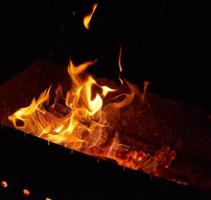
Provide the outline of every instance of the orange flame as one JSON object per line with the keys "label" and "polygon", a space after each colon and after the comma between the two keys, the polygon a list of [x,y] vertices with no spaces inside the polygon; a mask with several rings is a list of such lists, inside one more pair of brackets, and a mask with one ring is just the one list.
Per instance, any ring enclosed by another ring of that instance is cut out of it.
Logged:
{"label": "orange flame", "polygon": [[[91,75],[87,75],[84,79],[85,71],[90,65],[94,64],[94,62],[90,61],[77,66],[75,66],[71,61],[67,71],[72,81],[72,86],[67,92],[65,97],[62,96],[63,92],[61,85],[59,85],[55,93],[54,104],[49,105],[51,87],[42,92],[40,96],[37,100],[34,98],[29,106],[20,109],[10,116],[9,115],[9,120],[13,122],[15,128],[19,129],[25,132],[35,134],[36,136],[44,138],[50,141],[68,146],[79,151],[83,147],[92,147],[101,144],[106,139],[106,135],[102,133],[103,129],[110,126],[107,120],[107,115],[103,109],[104,103],[104,98],[111,92],[117,91],[105,85],[102,86],[97,83]],[[121,101],[117,103],[112,103],[105,106],[105,109],[118,109],[130,103],[134,97],[134,93],[132,91],[128,94],[124,94],[125,98]],[[95,86],[101,92],[96,92],[93,88]],[[60,103],[63,98],[64,100],[64,105]]]}
{"label": "orange flame", "polygon": [[96,3],[92,6],[92,10],[91,13],[90,13],[84,17],[84,18],[83,22],[86,29],[89,30],[90,28],[90,22],[94,13],[96,9],[98,4]]}
{"label": "orange flame", "polygon": [[[144,100],[147,87],[147,82],[144,88],[143,95],[135,85],[125,80],[120,86],[127,86],[127,92],[123,93],[116,89],[98,83],[91,75],[86,73],[87,68],[96,62],[90,61],[75,66],[71,60],[67,70],[71,80],[71,86],[68,91],[64,92],[61,84],[56,89],[53,101],[50,101],[52,97],[51,87],[43,91],[37,100],[34,98],[29,106],[18,109],[15,113],[8,117],[13,124],[15,128],[20,130],[26,133],[30,133],[36,136],[72,149],[102,158],[108,158],[114,160],[120,165],[134,169],[144,171],[148,173],[156,174],[159,164],[167,155],[173,153],[168,149],[161,149],[156,155],[152,156],[140,150],[129,150],[130,147],[121,143],[119,137],[119,132],[113,126],[112,119],[120,120],[120,112],[122,108],[130,104],[136,96],[141,100]],[[170,160],[164,161],[169,164],[174,157],[169,156]],[[119,65],[121,67],[120,59],[121,55],[121,50],[120,48]],[[109,93],[110,97],[108,98]]]}

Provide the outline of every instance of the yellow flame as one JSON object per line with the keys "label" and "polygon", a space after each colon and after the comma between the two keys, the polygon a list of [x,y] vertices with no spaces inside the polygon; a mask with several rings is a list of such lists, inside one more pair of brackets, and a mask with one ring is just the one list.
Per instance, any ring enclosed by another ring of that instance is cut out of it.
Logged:
{"label": "yellow flame", "polygon": [[[129,152],[130,147],[121,143],[118,131],[111,120],[121,120],[121,109],[131,103],[136,95],[142,102],[145,98],[148,82],[144,83],[144,90],[143,95],[135,85],[125,80],[119,88],[126,86],[126,92],[119,92],[119,90],[111,88],[106,85],[99,84],[91,75],[86,72],[87,68],[95,63],[95,61],[88,61],[77,66],[70,61],[67,71],[71,80],[71,85],[67,91],[63,91],[63,86],[59,84],[55,92],[54,98],[51,102],[52,94],[51,87],[45,90],[37,99],[33,98],[30,105],[19,109],[15,113],[8,117],[13,124],[15,128],[27,133],[29,133],[47,140],[64,146],[79,151],[102,158],[107,158],[115,160],[118,164],[135,169],[142,169],[143,171],[156,174],[159,161],[164,156],[170,152],[168,149],[164,150],[152,157],[141,150],[130,150]],[[30,196],[30,191],[25,189],[23,192],[25,196]],[[120,72],[122,71],[120,59],[122,50],[120,48],[119,61]],[[124,157],[119,156],[121,151],[125,152]],[[167,166],[174,157],[166,161]],[[7,184],[1,183],[2,187]],[[110,92],[111,96],[107,96]]]}
{"label": "yellow flame", "polygon": [[91,13],[85,16],[83,22],[86,29],[89,30],[90,28],[90,22],[94,13],[96,9],[98,4],[96,3],[92,6],[92,9]]}
{"label": "yellow flame", "polygon": [[[74,65],[71,60],[67,70],[72,82],[71,88],[67,92],[65,98],[63,94],[63,90],[61,85],[58,86],[55,92],[55,96],[53,104],[49,105],[51,87],[43,92],[37,100],[34,98],[29,106],[21,108],[8,118],[17,129],[23,130],[24,132],[31,133],[56,143],[68,145],[76,149],[80,149],[84,144],[91,145],[96,144],[96,141],[100,142],[102,138],[101,134],[102,128],[106,123],[106,119],[102,119],[103,112],[102,110],[104,102],[103,100],[109,92],[113,92],[116,90],[104,85],[102,86],[97,83],[91,75],[87,75],[85,72],[87,68],[95,63],[95,61],[88,61],[77,66]],[[100,92],[94,91],[94,86],[98,88]],[[64,100],[63,104],[58,103]],[[92,135],[97,133],[97,135]]]}
{"label": "yellow flame", "polygon": [[[16,123],[19,121],[25,122],[22,124],[24,125],[20,127],[24,129],[26,128],[27,130],[27,127],[25,127],[26,124],[30,126],[31,126],[31,123],[35,123],[31,119],[30,117],[36,112],[42,114],[46,113],[45,112],[45,109],[43,109],[43,105],[49,100],[50,94],[49,95],[51,87],[50,88],[41,93],[40,97],[39,97],[36,101],[34,97],[30,105],[26,107],[22,108],[17,111],[11,116],[8,117],[13,123],[16,128],[17,128],[20,126]],[[38,124],[42,127],[42,131],[44,131],[44,129],[41,123]]]}

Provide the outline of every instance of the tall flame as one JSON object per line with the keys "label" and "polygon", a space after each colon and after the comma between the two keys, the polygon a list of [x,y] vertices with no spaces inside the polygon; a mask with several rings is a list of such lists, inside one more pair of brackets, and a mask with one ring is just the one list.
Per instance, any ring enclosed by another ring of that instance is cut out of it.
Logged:
{"label": "tall flame", "polygon": [[[95,61],[88,61],[77,66],[70,61],[67,71],[71,80],[71,86],[66,92],[59,83],[54,95],[51,87],[43,91],[37,99],[33,98],[29,106],[18,109],[15,113],[8,117],[15,128],[27,133],[29,133],[47,140],[64,146],[79,151],[102,158],[108,158],[114,160],[120,165],[137,170],[141,170],[147,173],[157,175],[159,165],[169,165],[175,156],[169,148],[163,148],[157,152],[152,156],[141,149],[135,150],[129,146],[121,143],[118,130],[113,125],[112,119],[117,121],[121,119],[121,109],[131,103],[135,97],[144,103],[149,82],[145,82],[143,93],[133,84],[121,78],[122,68],[121,62],[122,50],[121,46],[118,59],[119,71],[119,79],[122,87],[126,86],[126,92],[103,85],[99,84],[90,74],[86,73],[87,68],[95,63]],[[97,7],[97,2],[92,7],[91,13],[85,16],[83,22],[86,29],[90,30],[90,22]],[[26,195],[30,195],[29,190]],[[108,99],[110,93],[112,93]]]}
{"label": "tall flame", "polygon": [[89,30],[90,28],[90,22],[94,13],[96,9],[98,4],[96,3],[92,6],[92,9],[91,13],[90,13],[84,17],[83,22],[86,29]]}
{"label": "tall flame", "polygon": [[[175,157],[174,151],[172,151],[168,148],[163,148],[157,152],[152,156],[142,150],[130,150],[131,147],[121,143],[119,137],[119,132],[113,126],[112,120],[121,120],[121,109],[131,103],[136,95],[142,101],[144,101],[147,87],[149,83],[145,82],[143,95],[135,85],[125,80],[121,83],[127,86],[127,92],[121,93],[116,89],[111,88],[105,85],[101,85],[89,74],[85,73],[86,69],[96,62],[89,61],[76,66],[71,61],[67,69],[69,75],[72,82],[71,86],[64,96],[63,86],[59,85],[56,90],[53,101],[51,99],[53,95],[50,87],[41,93],[38,99],[33,98],[31,103],[28,107],[21,108],[9,117],[15,128],[27,133],[29,133],[47,140],[64,146],[69,148],[102,158],[108,158],[114,160],[120,165],[137,170],[141,170],[147,173],[157,175],[159,166],[168,166]],[[112,94],[106,102],[105,99],[110,92]]]}
{"label": "tall flame", "polygon": [[[9,117],[15,128],[27,133],[29,133],[47,140],[64,146],[79,151],[102,158],[108,158],[116,161],[118,164],[138,170],[140,169],[148,173],[152,173],[156,175],[159,164],[163,162],[170,163],[174,157],[167,155],[173,153],[168,149],[161,149],[153,157],[141,150],[130,150],[127,145],[121,144],[118,131],[113,125],[112,119],[121,120],[120,112],[122,108],[128,105],[133,101],[136,95],[141,101],[144,100],[148,83],[145,84],[143,95],[133,83],[123,80],[121,86],[127,86],[127,92],[121,92],[117,89],[111,88],[106,85],[99,84],[90,74],[86,73],[87,68],[96,62],[90,61],[75,66],[71,60],[67,70],[71,80],[71,87],[66,91],[64,91],[62,85],[58,85],[54,95],[52,93],[52,86],[43,91],[37,99],[33,98],[29,106],[21,108]],[[121,52],[120,50],[119,65],[120,65]],[[111,93],[110,97],[107,96]]]}
{"label": "tall flame", "polygon": [[[67,91],[66,96],[63,96],[63,90],[60,84],[55,93],[54,103],[50,106],[51,91],[51,87],[44,91],[37,100],[34,98],[29,106],[20,109],[8,118],[14,124],[15,128],[19,129],[25,132],[34,134],[47,140],[68,146],[80,151],[81,147],[95,146],[101,144],[107,137],[105,133],[102,134],[103,129],[110,126],[107,117],[105,110],[110,110],[118,109],[130,103],[135,95],[132,91],[128,94],[122,94],[126,97],[121,101],[117,103],[111,103],[105,106],[104,105],[104,98],[111,92],[117,91],[105,85],[100,86],[91,75],[86,75],[85,72],[89,66],[94,64],[94,61],[89,61],[79,65],[80,66],[75,66],[71,60],[67,70],[72,82],[71,88]],[[96,87],[96,92],[94,89]]]}

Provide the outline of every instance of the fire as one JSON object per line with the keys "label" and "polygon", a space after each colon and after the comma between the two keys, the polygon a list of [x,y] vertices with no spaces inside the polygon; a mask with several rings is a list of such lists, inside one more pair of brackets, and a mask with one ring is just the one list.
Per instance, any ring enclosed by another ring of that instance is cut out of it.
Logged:
{"label": "fire", "polygon": [[118,59],[119,73],[119,79],[121,83],[122,85],[123,83],[123,81],[120,76],[123,70],[121,62],[122,52],[122,47],[120,46],[119,56]]}
{"label": "fire", "polygon": [[96,9],[98,4],[96,3],[92,6],[92,9],[91,13],[85,16],[83,21],[85,28],[89,30],[90,28],[90,22],[94,13]]}
{"label": "fire", "polygon": [[[143,93],[133,84],[123,79],[120,86],[116,85],[113,89],[107,85],[100,84],[99,81],[95,80],[92,75],[87,73],[87,68],[94,64],[96,61],[88,61],[77,66],[76,67],[71,60],[67,69],[71,83],[68,90],[64,90],[62,85],[58,85],[57,89],[53,93],[52,86],[42,92],[38,98],[33,98],[29,106],[21,108],[14,113],[9,118],[15,128],[24,132],[32,134],[45,140],[59,144],[71,149],[83,152],[101,158],[108,158],[113,160],[122,166],[151,173],[156,175],[158,167],[160,163],[170,163],[175,156],[168,156],[173,153],[168,149],[162,149],[152,156],[146,153],[142,149],[135,150],[129,146],[121,143],[120,138],[120,134],[113,125],[113,120],[121,120],[120,110],[133,102],[135,98],[141,101],[144,99],[148,83],[146,83]],[[120,64],[121,54],[120,48],[119,63],[119,68],[122,69]],[[125,92],[121,92],[121,87],[126,87]]]}
{"label": "fire", "polygon": [[[8,118],[16,128],[25,132],[34,134],[39,137],[41,137],[53,142],[59,143],[77,150],[85,147],[96,146],[102,143],[106,138],[106,134],[101,132],[109,126],[109,125],[104,108],[104,100],[109,93],[117,91],[116,90],[105,85],[100,85],[91,75],[87,75],[85,72],[89,66],[95,63],[92,61],[88,61],[76,67],[71,60],[67,70],[72,82],[71,88],[67,92],[65,96],[63,96],[63,90],[61,85],[58,86],[55,93],[55,97],[52,105],[50,105],[51,93],[51,87],[42,92],[37,100],[34,98],[29,106],[20,109]],[[105,110],[113,107],[113,109],[119,109],[132,101],[134,95],[132,91],[130,94],[125,94],[126,97],[121,101],[115,104],[115,103],[105,106]],[[94,86],[97,91],[94,91]]]}

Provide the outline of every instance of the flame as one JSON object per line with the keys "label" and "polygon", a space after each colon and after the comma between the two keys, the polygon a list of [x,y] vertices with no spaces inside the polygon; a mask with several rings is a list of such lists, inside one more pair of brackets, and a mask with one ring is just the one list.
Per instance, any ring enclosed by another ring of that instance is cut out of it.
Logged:
{"label": "flame", "polygon": [[119,72],[120,74],[123,70],[121,63],[122,51],[122,47],[120,46],[119,56],[118,59]]}
{"label": "flame", "polygon": [[122,47],[120,46],[119,56],[118,59],[119,73],[119,79],[121,84],[123,84],[123,81],[120,76],[123,70],[121,63],[122,51]]}
{"label": "flame", "polygon": [[[105,85],[99,85],[93,77],[85,74],[86,69],[96,62],[90,61],[86,62],[76,67],[71,60],[67,70],[72,82],[71,88],[67,92],[65,98],[63,94],[63,90],[61,85],[58,86],[55,92],[55,96],[53,104],[49,105],[51,94],[51,87],[42,92],[40,96],[37,100],[34,98],[29,106],[21,108],[8,118],[18,130],[19,129],[25,132],[35,134],[36,136],[44,138],[50,141],[65,145],[77,150],[79,150],[84,146],[95,146],[102,142],[106,137],[101,135],[103,128],[109,126],[104,111],[102,110],[104,103],[103,99],[111,92],[117,91]],[[94,86],[99,90],[94,91]],[[126,104],[124,99],[122,105]],[[63,104],[59,103],[63,100]],[[118,103],[120,106],[121,102]]]}
{"label": "flame", "polygon": [[[29,133],[46,140],[52,142],[62,145],[71,149],[83,152],[87,154],[102,158],[108,158],[114,160],[120,165],[156,175],[159,164],[163,160],[165,160],[165,165],[170,163],[175,158],[167,155],[172,153],[169,149],[163,150],[152,156],[141,150],[130,150],[131,147],[121,143],[119,136],[119,132],[113,127],[112,120],[121,120],[120,110],[134,101],[136,95],[140,101],[144,100],[148,82],[145,86],[143,95],[135,85],[125,80],[121,82],[121,87],[127,87],[127,92],[119,92],[118,87],[112,88],[98,83],[91,75],[86,72],[87,68],[94,64],[96,61],[88,61],[77,66],[70,61],[67,71],[70,79],[71,85],[66,92],[60,83],[54,93],[51,87],[43,91],[37,99],[33,98],[29,106],[21,108],[7,118],[13,123],[15,128],[24,132]],[[121,57],[121,50],[120,48],[119,61],[120,72],[122,70],[120,61]],[[163,159],[169,156],[169,160]]]}
{"label": "flame", "polygon": [[89,30],[90,28],[90,22],[94,13],[96,9],[98,4],[96,3],[92,6],[92,10],[91,13],[90,13],[84,17],[84,18],[83,22],[86,29]]}

